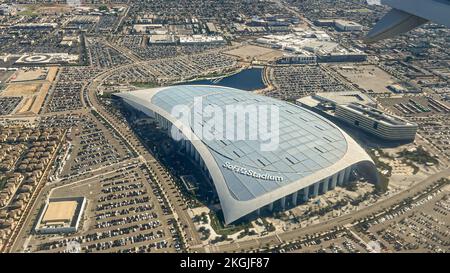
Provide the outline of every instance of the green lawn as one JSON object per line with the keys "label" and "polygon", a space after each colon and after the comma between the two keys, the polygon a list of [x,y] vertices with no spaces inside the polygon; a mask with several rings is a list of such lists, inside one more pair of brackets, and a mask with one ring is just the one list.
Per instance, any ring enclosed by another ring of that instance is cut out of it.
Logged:
{"label": "green lawn", "polygon": [[210,212],[209,217],[210,215],[211,222],[211,226],[218,235],[231,235],[235,233],[243,230],[246,228],[250,228],[252,227],[251,223],[244,223],[237,225],[231,225],[227,227],[224,226],[223,222],[214,212]]}
{"label": "green lawn", "polygon": [[410,160],[419,164],[424,164],[430,162],[435,164],[439,164],[438,160],[434,157],[430,155],[427,151],[424,150],[422,146],[420,146],[414,151],[409,151],[405,149],[399,153],[399,155],[406,159]]}
{"label": "green lawn", "polygon": [[23,16],[38,16],[40,14],[37,10],[38,7],[33,5],[28,5],[30,6],[26,6],[24,10],[18,12],[17,14]]}
{"label": "green lawn", "polygon": [[384,175],[380,173],[379,174],[380,181],[375,186],[375,191],[379,193],[385,193],[388,189],[389,182],[389,178]]}

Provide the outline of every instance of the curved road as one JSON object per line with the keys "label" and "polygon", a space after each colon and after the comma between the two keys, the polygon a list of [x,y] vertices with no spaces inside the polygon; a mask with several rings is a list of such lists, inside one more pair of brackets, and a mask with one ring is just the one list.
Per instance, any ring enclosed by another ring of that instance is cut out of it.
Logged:
{"label": "curved road", "polygon": [[[82,97],[83,104],[97,111],[111,126],[135,151],[139,156],[140,160],[144,162],[155,174],[167,200],[172,209],[180,227],[184,234],[185,240],[191,247],[191,251],[205,252],[228,252],[248,250],[262,247],[268,244],[279,244],[283,242],[288,242],[299,238],[307,234],[326,231],[338,226],[342,226],[353,222],[357,219],[363,218],[392,205],[422,190],[437,180],[441,178],[450,176],[450,169],[446,169],[430,176],[426,179],[417,184],[410,189],[388,198],[373,205],[350,214],[346,215],[307,227],[273,235],[230,244],[202,247],[199,237],[191,218],[188,214],[186,208],[186,204],[182,201],[180,193],[172,193],[176,187],[173,181],[165,170],[155,159],[141,143],[135,135],[127,126],[122,126],[120,121],[106,111],[98,100],[97,95],[97,89],[105,79],[112,75],[116,72],[126,68],[141,64],[150,64],[162,60],[153,60],[151,61],[142,61],[115,67],[107,70],[97,75],[84,89]],[[176,59],[177,57],[167,59]]]}
{"label": "curved road", "polygon": [[149,64],[157,61],[143,61],[141,62],[124,65],[110,69],[98,75],[86,88],[88,100],[86,104],[97,110],[127,142],[135,148],[143,161],[147,163],[152,170],[156,173],[166,197],[177,217],[182,230],[186,233],[187,241],[190,246],[192,251],[205,252],[227,252],[240,251],[259,248],[268,244],[278,244],[295,240],[307,234],[326,231],[338,226],[346,225],[370,215],[383,209],[391,206],[406,198],[414,195],[428,186],[437,180],[444,177],[450,177],[450,169],[446,169],[430,176],[409,189],[386,199],[368,207],[347,215],[325,221],[321,223],[300,229],[293,230],[269,236],[257,238],[245,241],[215,246],[209,245],[205,247],[201,246],[201,242],[192,220],[185,209],[185,204],[179,200],[179,195],[175,195],[170,194],[176,187],[170,177],[159,164],[151,154],[147,151],[129,128],[125,126],[121,126],[119,121],[114,118],[111,114],[107,112],[99,102],[97,96],[97,88],[107,77],[120,70],[138,64]]}
{"label": "curved road", "polygon": [[[260,248],[266,246],[267,243],[275,245],[285,242],[289,242],[300,238],[308,234],[319,233],[330,230],[338,226],[342,226],[350,224],[356,220],[369,216],[386,208],[388,208],[405,199],[414,195],[441,178],[450,178],[450,170],[448,168],[430,176],[424,180],[418,183],[411,188],[368,207],[349,214],[332,219],[307,227],[273,235],[254,239],[237,243],[215,246],[208,246],[205,248],[207,252],[226,252],[241,251]],[[203,248],[196,248],[195,251],[203,252]]]}
{"label": "curved road", "polygon": [[126,126],[122,126],[121,122],[103,108],[97,97],[97,88],[104,80],[118,70],[131,66],[136,64],[132,64],[114,68],[104,72],[99,75],[86,87],[87,97],[83,96],[83,101],[86,97],[86,105],[96,110],[109,124],[124,141],[128,143],[141,159],[155,175],[163,193],[174,214],[174,217],[178,224],[179,228],[184,234],[184,241],[190,246],[200,245],[201,241],[190,216],[188,215],[186,205],[181,198],[181,194],[179,192],[173,193],[177,188],[170,176],[141,143],[133,132]]}

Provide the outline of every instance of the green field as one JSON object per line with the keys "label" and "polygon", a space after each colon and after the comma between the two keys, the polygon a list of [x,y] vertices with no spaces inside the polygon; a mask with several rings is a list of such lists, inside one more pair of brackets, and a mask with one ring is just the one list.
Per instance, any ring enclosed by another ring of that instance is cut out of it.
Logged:
{"label": "green field", "polygon": [[229,225],[228,227],[224,227],[223,220],[219,219],[219,218],[216,213],[210,211],[209,215],[211,220],[211,226],[218,235],[231,235],[235,233],[252,227],[252,224],[248,222],[249,223],[244,223],[237,225]]}
{"label": "green field", "polygon": [[23,16],[38,16],[40,14],[37,10],[38,6],[30,5],[28,6],[26,6],[24,10],[19,11],[17,14]]}
{"label": "green field", "polygon": [[431,163],[435,164],[439,164],[439,161],[428,152],[421,146],[420,146],[414,151],[409,151],[405,149],[400,152],[399,155],[404,158],[416,163],[421,164]]}

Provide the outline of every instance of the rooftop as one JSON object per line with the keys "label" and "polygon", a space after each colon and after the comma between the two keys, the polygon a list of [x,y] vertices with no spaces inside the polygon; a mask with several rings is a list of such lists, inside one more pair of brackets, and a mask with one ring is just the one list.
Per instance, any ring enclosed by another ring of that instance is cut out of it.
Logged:
{"label": "rooftop", "polygon": [[395,125],[399,126],[406,125],[413,125],[413,124],[401,118],[386,114],[379,110],[375,108],[357,103],[351,103],[347,105],[341,105],[341,107],[352,110],[352,111],[357,112],[370,118],[377,121],[381,121],[391,125]]}
{"label": "rooftop", "polygon": [[[272,105],[277,106],[279,113],[279,143],[276,149],[272,151],[261,151],[262,140],[229,140],[225,136],[229,129],[225,128],[227,132],[209,131],[217,137],[213,140],[201,139],[221,170],[232,196],[236,199],[242,201],[253,199],[280,187],[299,180],[332,165],[344,156],[347,150],[347,143],[345,138],[336,126],[324,118],[310,111],[293,104],[277,100],[245,91],[219,86],[173,86],[164,88],[137,91],[119,94],[119,96],[150,108],[155,105],[169,114],[176,105],[187,105],[191,110],[191,118],[195,115],[193,108],[194,98],[202,97],[203,110],[208,105],[218,106],[226,113],[225,107],[229,104],[247,106]],[[251,131],[258,130],[255,115],[250,115],[246,118],[238,115],[235,120],[239,123],[245,123],[245,129]],[[281,179],[256,179],[252,176],[242,175],[239,171],[243,168],[258,174],[264,174],[268,176],[281,177]],[[203,117],[200,122],[202,127],[210,119]],[[187,125],[194,128],[193,117]]]}
{"label": "rooftop", "polygon": [[296,32],[287,34],[280,35],[274,34],[264,36],[255,40],[257,43],[265,45],[275,46],[287,51],[299,54],[306,54],[313,53],[319,55],[319,56],[331,54],[339,55],[344,54],[353,54],[355,53],[362,54],[362,52],[356,48],[344,47],[332,40],[328,34],[322,31],[297,30]]}
{"label": "rooftop", "polygon": [[42,220],[43,223],[67,222],[73,221],[72,220],[75,214],[76,209],[78,205],[78,201],[57,201],[53,202],[50,202]]}
{"label": "rooftop", "polygon": [[375,106],[377,103],[369,96],[359,91],[345,91],[343,92],[320,92],[313,95],[297,99],[297,102],[299,102],[310,107],[314,107],[318,106],[321,102],[330,103],[334,105],[339,105],[352,103],[354,102],[366,105],[370,105]]}

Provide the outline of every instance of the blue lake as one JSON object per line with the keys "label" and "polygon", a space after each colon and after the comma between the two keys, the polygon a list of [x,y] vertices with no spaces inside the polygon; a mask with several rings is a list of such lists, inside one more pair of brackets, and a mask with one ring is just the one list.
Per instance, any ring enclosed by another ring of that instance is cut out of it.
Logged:
{"label": "blue lake", "polygon": [[230,87],[248,91],[254,91],[252,90],[262,89],[266,87],[262,79],[263,77],[263,68],[251,68],[242,71],[238,73],[227,77],[208,80],[201,80],[184,83],[182,84],[199,85],[216,85]]}

